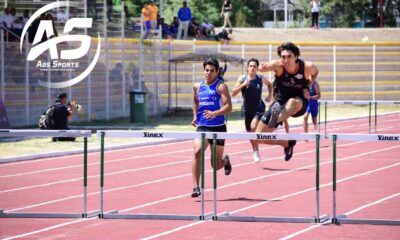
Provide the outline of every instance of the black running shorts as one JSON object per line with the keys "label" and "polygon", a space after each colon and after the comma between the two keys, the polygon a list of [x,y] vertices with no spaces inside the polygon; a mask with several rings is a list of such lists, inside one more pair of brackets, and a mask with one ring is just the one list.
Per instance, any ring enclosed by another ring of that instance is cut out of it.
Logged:
{"label": "black running shorts", "polygon": [[[207,126],[199,126],[197,127],[196,132],[227,132],[227,130],[226,125],[222,125],[220,126],[211,127]],[[217,139],[217,143],[216,144],[220,146],[224,146],[225,144],[225,139]],[[210,144],[213,144],[213,139],[207,139]]]}

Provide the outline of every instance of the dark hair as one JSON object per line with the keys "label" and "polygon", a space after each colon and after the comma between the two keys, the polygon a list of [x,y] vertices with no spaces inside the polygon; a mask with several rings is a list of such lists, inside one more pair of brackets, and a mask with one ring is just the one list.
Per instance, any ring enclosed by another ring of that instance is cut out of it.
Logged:
{"label": "dark hair", "polygon": [[60,99],[67,98],[67,93],[63,92],[58,94],[57,95],[57,99],[62,100]]}
{"label": "dark hair", "polygon": [[277,52],[280,58],[281,54],[281,52],[285,50],[290,51],[296,56],[299,57],[300,55],[300,50],[296,45],[291,42],[286,42],[284,43],[280,46],[278,47]]}
{"label": "dark hair", "polygon": [[217,59],[213,58],[211,58],[207,59],[207,60],[203,62],[203,67],[205,70],[206,65],[210,65],[214,66],[217,71],[219,70],[219,63]]}
{"label": "dark hair", "polygon": [[249,63],[252,62],[256,62],[257,68],[259,66],[259,62],[258,59],[254,58],[250,58],[247,63],[247,66],[249,66]]}

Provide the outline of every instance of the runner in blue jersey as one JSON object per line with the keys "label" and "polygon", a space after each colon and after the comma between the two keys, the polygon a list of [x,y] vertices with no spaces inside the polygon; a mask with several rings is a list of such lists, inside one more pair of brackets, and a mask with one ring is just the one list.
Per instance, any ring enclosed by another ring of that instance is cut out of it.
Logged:
{"label": "runner in blue jersey", "polygon": [[[304,61],[299,58],[300,54],[300,49],[294,44],[290,42],[286,42],[279,46],[277,51],[280,58],[281,59],[261,64],[259,70],[263,72],[269,71],[273,71],[275,75],[274,86],[274,98],[271,100],[270,107],[264,114],[260,122],[257,127],[256,132],[273,132],[281,121],[282,122],[291,117],[299,117],[305,114],[308,104],[308,100],[309,94],[305,94],[304,90],[309,88],[316,79],[318,73],[318,69],[311,61]],[[284,147],[285,161],[290,160],[293,154],[293,149],[296,143],[296,140],[283,141],[267,140],[259,140],[259,143],[274,144],[280,145]]]}
{"label": "runner in blue jersey", "polygon": [[308,106],[306,112],[304,116],[303,128],[306,133],[308,132],[308,118],[310,114],[311,113],[313,125],[314,125],[314,130],[317,130],[317,126],[318,106],[318,99],[320,99],[321,95],[321,93],[319,85],[316,80],[310,87],[310,93],[309,91],[310,96]]}
{"label": "runner in blue jersey", "polygon": [[[238,77],[236,84],[232,91],[232,96],[236,96],[240,92],[242,93],[243,101],[243,107],[245,119],[245,127],[247,132],[254,132],[258,123],[265,111],[266,106],[262,98],[262,89],[264,83],[268,88],[268,92],[269,94],[266,101],[269,102],[272,95],[272,83],[264,77],[256,74],[259,66],[259,62],[256,58],[252,58],[247,61],[248,72],[246,75],[242,75]],[[253,159],[256,163],[260,162],[260,158],[258,146],[257,142],[253,140],[250,140],[253,150]]]}
{"label": "runner in blue jersey", "polygon": [[[232,104],[228,88],[222,79],[218,77],[219,64],[218,60],[211,58],[203,63],[205,80],[195,84],[193,88],[193,118],[192,125],[197,127],[196,131],[201,132],[226,132],[227,130],[225,123],[225,115],[230,113],[232,110]],[[198,197],[201,193],[199,186],[200,173],[201,161],[200,163],[201,149],[201,139],[195,139],[194,144],[194,158],[192,164],[192,175],[194,187],[191,197]],[[225,139],[218,139],[216,143],[217,145],[216,153],[217,161],[217,166],[213,166],[212,156],[210,159],[212,167],[214,167],[218,170],[224,167],[225,175],[229,175],[232,170],[228,155],[223,155],[225,142]],[[209,138],[205,146],[206,149],[209,144],[213,144],[213,140]],[[211,147],[211,153],[213,154],[213,150]]]}

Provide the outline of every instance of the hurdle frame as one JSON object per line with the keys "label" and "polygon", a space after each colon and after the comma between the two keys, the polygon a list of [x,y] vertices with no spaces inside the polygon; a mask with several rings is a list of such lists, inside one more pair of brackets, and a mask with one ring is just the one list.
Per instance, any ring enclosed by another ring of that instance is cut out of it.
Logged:
{"label": "hurdle frame", "polygon": [[[123,131],[125,132],[108,130],[101,130],[96,133],[101,137],[100,158],[101,163],[100,166],[100,206],[99,218],[108,219],[130,219],[153,220],[206,220],[211,219],[211,214],[205,214],[204,211],[204,173],[205,143],[206,133],[202,132],[158,132],[136,131]],[[171,214],[136,213],[121,213],[117,210],[112,210],[104,213],[104,151],[105,137],[114,137],[137,138],[160,138],[158,134],[162,134],[162,138],[175,138],[184,136],[183,140],[191,140],[201,138],[201,198],[200,215]],[[145,136],[145,133],[149,133],[150,136]]]}
{"label": "hurdle frame", "polygon": [[87,168],[88,160],[87,156],[88,142],[87,138],[91,136],[91,131],[75,130],[31,130],[33,129],[26,130],[22,130],[7,129],[3,130],[0,130],[0,137],[32,137],[32,133],[37,135],[33,137],[84,137],[84,148],[83,153],[84,157],[83,162],[83,213],[49,212],[9,212],[3,209],[0,209],[0,218],[90,218],[98,216],[98,211],[94,211],[90,212],[87,211]]}
{"label": "hurdle frame", "polygon": [[[320,158],[319,160],[320,154],[319,150],[320,144],[320,134],[306,134],[297,133],[289,135],[297,137],[292,140],[316,140],[316,176],[315,174],[316,182],[316,197],[315,195],[316,203],[316,216],[312,217],[290,217],[268,216],[234,216],[229,214],[229,212],[225,212],[219,215],[217,211],[217,179],[216,170],[214,166],[214,196],[213,203],[214,201],[213,221],[225,221],[248,222],[270,222],[293,223],[322,223],[326,222],[330,220],[330,216],[326,214],[320,216],[320,210],[319,181],[320,177],[319,170]],[[280,133],[249,133],[245,134],[249,137],[241,138],[229,137],[235,134],[217,133],[213,133],[213,139],[222,138],[220,139],[225,139],[229,138],[234,139],[242,139],[255,140],[259,139],[289,140],[293,139],[284,134]],[[213,160],[216,167],[216,156]],[[214,141],[214,145],[216,148],[216,141]]]}
{"label": "hurdle frame", "polygon": [[[341,140],[344,141],[360,141],[359,136],[362,134],[335,134],[331,136],[332,138],[332,144],[333,148],[332,155],[332,176],[333,208],[332,213],[333,215],[331,220],[333,224],[359,224],[382,225],[391,225],[400,226],[400,220],[378,219],[354,218],[349,218],[344,214],[337,214],[337,141]],[[400,138],[400,134],[367,134],[368,138],[363,141],[381,141],[377,136],[394,137]],[[385,140],[385,142],[396,142],[399,140],[393,141],[395,140]]]}

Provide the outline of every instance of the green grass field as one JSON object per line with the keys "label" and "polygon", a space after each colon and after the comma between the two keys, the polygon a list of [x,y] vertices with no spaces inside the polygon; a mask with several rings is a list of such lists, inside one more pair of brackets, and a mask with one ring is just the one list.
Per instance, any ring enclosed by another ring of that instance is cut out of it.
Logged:
{"label": "green grass field", "polygon": [[[0,142],[0,154],[1,158],[15,157],[34,154],[57,152],[69,150],[83,150],[83,138],[78,138],[76,142],[52,142],[50,138],[33,138],[14,141],[6,141]],[[73,129],[78,129],[84,126],[105,126],[111,129],[115,126],[122,127],[126,129],[140,129],[152,131],[193,131],[196,129],[191,125],[192,117],[191,112],[180,112],[177,116],[157,117],[149,117],[148,123],[144,124],[130,124],[128,118],[115,120],[108,122],[104,121],[100,121],[88,123],[81,123],[74,125]],[[328,105],[328,121],[345,118],[362,117],[367,117],[369,112],[368,105],[361,105],[357,106],[351,105]],[[233,112],[228,117],[228,131],[232,132],[237,131],[245,131],[243,118],[239,112]],[[137,143],[143,143],[151,141],[151,139],[137,139],[115,138],[107,138],[105,142],[106,146],[112,146]],[[400,105],[383,105],[378,107],[378,114],[400,111]],[[93,135],[93,137],[88,139],[88,145],[89,149],[100,148],[100,140],[97,136]],[[290,126],[302,124],[303,117],[291,118],[289,121]],[[323,123],[325,111],[321,107],[321,124]],[[311,118],[309,120],[311,125]]]}

